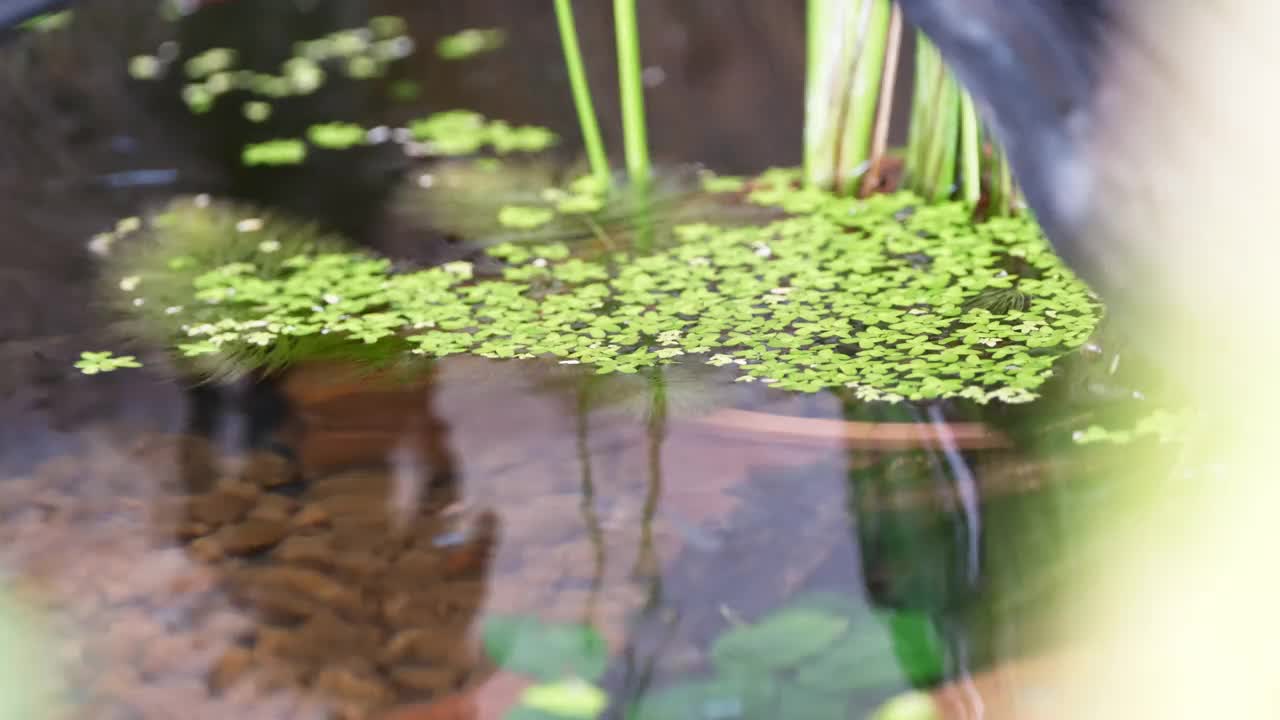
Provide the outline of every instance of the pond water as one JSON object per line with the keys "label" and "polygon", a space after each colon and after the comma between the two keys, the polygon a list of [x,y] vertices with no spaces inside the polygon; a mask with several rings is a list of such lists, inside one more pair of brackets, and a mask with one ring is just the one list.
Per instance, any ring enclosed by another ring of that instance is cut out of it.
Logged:
{"label": "pond water", "polygon": [[[253,202],[329,226],[397,261],[420,267],[463,257],[458,241],[398,216],[389,190],[419,159],[392,153],[319,154],[296,168],[243,168],[240,147],[331,120],[397,125],[428,111],[467,107],[572,134],[567,96],[551,102],[524,85],[564,93],[550,15],[502,4],[323,2],[276,17],[248,2],[204,3],[177,26],[189,47],[236,46],[243,56],[274,59],[295,41],[365,24],[373,13],[402,13],[420,50],[465,27],[517,27],[505,49],[466,64],[425,57],[392,73],[399,105],[344,79],[258,123],[230,111],[196,116],[128,77],[128,59],[161,46],[169,26],[129,15],[117,1],[84,2],[71,29],[23,30],[6,40],[4,182],[6,223],[0,311],[0,621],[27,631],[0,636],[0,697],[17,685],[33,704],[11,718],[503,718],[531,683],[576,673],[608,692],[610,718],[862,718],[905,689],[932,690],[950,718],[1020,717],[1001,709],[1052,702],[1051,694],[1008,698],[980,675],[1044,661],[1062,646],[1044,627],[1058,588],[1088,572],[1071,537],[1077,519],[1111,498],[1110,471],[1120,459],[1107,443],[1080,444],[1086,427],[1128,422],[1143,411],[1140,394],[1095,350],[1071,353],[1034,404],[873,403],[830,392],[791,394],[735,379],[731,368],[692,372],[680,367],[608,377],[565,363],[451,357],[406,378],[391,378],[351,361],[300,362],[263,381],[201,382],[128,333],[97,289],[89,238],[180,193],[204,192]],[[772,68],[771,89],[798,97],[798,19],[762,0],[733,10],[663,2],[653,31],[654,133],[660,152],[739,173],[786,161],[795,122],[748,113],[759,62]],[[81,353],[118,342],[146,359],[145,367],[86,377],[72,366]],[[687,119],[689,102],[727,119],[716,135]],[[605,17],[586,10],[580,22],[603,33]]]}

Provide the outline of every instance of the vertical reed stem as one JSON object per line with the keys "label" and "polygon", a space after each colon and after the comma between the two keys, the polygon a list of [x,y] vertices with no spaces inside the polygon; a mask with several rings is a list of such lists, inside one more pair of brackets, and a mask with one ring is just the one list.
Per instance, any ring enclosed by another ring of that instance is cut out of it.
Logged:
{"label": "vertical reed stem", "polygon": [[636,0],[615,0],[614,5],[617,53],[626,163],[629,176],[634,185],[644,185],[649,181],[651,172],[645,120],[644,91],[636,9]]}
{"label": "vertical reed stem", "polygon": [[555,0],[555,10],[573,97],[592,174],[600,182],[608,184],[611,174],[586,75],[575,24],[571,0]]}

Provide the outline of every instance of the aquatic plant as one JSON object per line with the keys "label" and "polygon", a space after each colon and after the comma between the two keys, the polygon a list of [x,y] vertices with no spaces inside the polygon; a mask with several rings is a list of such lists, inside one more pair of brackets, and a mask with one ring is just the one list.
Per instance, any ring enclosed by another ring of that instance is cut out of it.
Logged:
{"label": "aquatic plant", "polygon": [[81,359],[75,363],[75,367],[87,375],[97,374],[123,368],[133,368],[142,367],[134,356],[115,356],[110,351],[96,352],[86,351],[81,354]]}
{"label": "aquatic plant", "polygon": [[411,122],[407,128],[414,139],[428,144],[427,150],[432,154],[444,156],[457,156],[472,155],[488,147],[500,155],[516,152],[535,152],[547,149],[557,141],[556,135],[545,128],[537,126],[513,126],[502,120],[489,120],[479,113],[464,110],[443,111]]}
{"label": "aquatic plant", "polygon": [[600,185],[609,184],[612,174],[610,170],[583,63],[572,8],[571,0],[555,0],[555,11],[574,102],[592,175]]}
{"label": "aquatic plant", "polygon": [[446,60],[462,60],[499,49],[506,43],[506,32],[500,28],[468,28],[443,38],[437,43],[436,50],[438,56]]}
{"label": "aquatic plant", "polygon": [[647,136],[642,70],[636,9],[636,0],[614,0],[614,8],[620,95],[621,99],[625,157],[629,179],[633,185],[646,185],[649,181],[651,172]]}
{"label": "aquatic plant", "polygon": [[[673,227],[673,245],[641,257],[614,250],[579,258],[564,243],[504,243],[488,248],[487,256],[501,263],[500,277],[477,277],[472,263],[460,262],[411,273],[394,273],[388,260],[291,241],[290,249],[262,243],[309,235],[303,226],[276,219],[257,245],[247,245],[221,263],[191,260],[183,234],[195,234],[203,248],[246,232],[232,209],[184,202],[151,223],[166,240],[150,246],[154,255],[143,260],[167,285],[159,297],[146,277],[121,289],[132,308],[178,307],[163,319],[185,356],[221,356],[237,365],[279,367],[295,359],[306,339],[322,337],[329,343],[377,345],[385,352],[436,358],[464,352],[497,359],[548,357],[563,363],[591,365],[600,373],[639,373],[643,368],[694,362],[735,369],[740,380],[807,392],[843,386],[866,400],[920,400],[958,396],[980,401],[1027,401],[1052,370],[1053,359],[1087,339],[1099,310],[1085,287],[1060,265],[1029,219],[1001,219],[973,226],[962,203],[928,206],[907,193],[847,199],[799,186],[795,172],[774,171],[754,181],[749,200],[797,213],[766,225],[732,227],[693,222]],[[1026,296],[1025,309],[997,313],[971,303],[985,294],[1011,290]],[[202,271],[194,277],[172,273],[183,258]]]}
{"label": "aquatic plant", "polygon": [[[841,193],[874,191],[880,184],[880,169],[890,151],[885,147],[893,94],[901,29],[900,12],[890,0],[809,0],[807,11],[807,69],[805,111],[804,162],[805,181],[820,188]],[[908,143],[902,152],[905,167],[901,186],[932,202],[946,201],[956,195],[970,207],[977,207],[985,195],[988,215],[1010,215],[1019,209],[1007,162],[985,133],[973,102],[943,63],[937,49],[921,34],[917,33],[915,65]]]}
{"label": "aquatic plant", "polygon": [[810,0],[807,7],[808,47],[808,71],[806,95],[804,164],[806,181],[825,189],[847,193],[867,170],[872,158],[873,119],[881,96],[881,81],[890,40],[891,3],[887,0]]}
{"label": "aquatic plant", "polygon": [[[891,689],[934,682],[941,676],[942,649],[940,639],[927,617],[911,613],[873,611],[838,595],[816,594],[802,597],[752,623],[736,623],[715,640],[710,651],[715,674],[706,679],[674,685],[637,699],[628,710],[630,720],[668,720],[709,717],[784,717],[849,718],[851,705]],[[909,655],[901,651],[904,644],[915,646]]]}
{"label": "aquatic plant", "polygon": [[[210,111],[222,96],[237,92],[269,100],[308,95],[324,86],[329,72],[338,72],[352,78],[365,79],[382,76],[391,64],[414,53],[414,41],[406,33],[407,27],[402,19],[394,16],[379,16],[371,19],[366,27],[345,29],[295,43],[293,56],[282,62],[278,75],[239,67],[239,57],[234,48],[209,48],[187,59],[180,68],[186,81],[181,91],[183,99],[193,113],[200,114]],[[134,56],[129,63],[129,74],[137,80],[154,81],[167,77],[179,55],[175,41],[171,40],[154,54]]]}
{"label": "aquatic plant", "polygon": [[483,645],[491,660],[504,670],[536,679],[537,683],[523,690],[519,703],[504,716],[510,720],[569,718],[593,719],[599,717],[608,703],[608,694],[592,683],[603,675],[609,662],[608,648],[602,636],[592,626],[575,623],[547,623],[534,616],[501,615],[485,618],[482,630]]}

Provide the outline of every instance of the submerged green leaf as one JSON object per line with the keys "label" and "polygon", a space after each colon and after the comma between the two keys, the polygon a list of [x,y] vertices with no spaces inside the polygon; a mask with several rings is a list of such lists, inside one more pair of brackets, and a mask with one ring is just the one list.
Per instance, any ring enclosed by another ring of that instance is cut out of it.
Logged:
{"label": "submerged green leaf", "polygon": [[482,631],[486,650],[496,664],[510,671],[529,675],[546,682],[555,682],[574,677],[589,681],[597,679],[604,673],[608,660],[608,650],[603,638],[592,627],[575,624],[550,624],[533,617],[523,616],[497,616],[486,620]]}

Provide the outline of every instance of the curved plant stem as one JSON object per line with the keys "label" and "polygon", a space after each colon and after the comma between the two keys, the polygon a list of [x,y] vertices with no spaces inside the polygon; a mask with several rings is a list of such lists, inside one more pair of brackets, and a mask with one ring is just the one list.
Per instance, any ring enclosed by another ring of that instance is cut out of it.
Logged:
{"label": "curved plant stem", "polygon": [[967,93],[963,93],[961,98],[960,121],[961,143],[961,190],[964,201],[971,207],[976,207],[981,197],[981,160],[980,156],[981,130],[973,100]]}
{"label": "curved plant stem", "polygon": [[646,184],[650,177],[650,166],[645,119],[644,93],[636,11],[636,0],[615,0],[614,5],[617,53],[626,163],[629,176],[633,184]]}
{"label": "curved plant stem", "polygon": [[610,182],[610,169],[585,72],[574,19],[571,0],[555,0],[555,10],[569,78],[575,105],[592,174],[599,182],[606,183]]}

